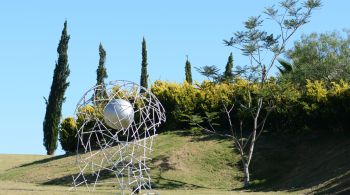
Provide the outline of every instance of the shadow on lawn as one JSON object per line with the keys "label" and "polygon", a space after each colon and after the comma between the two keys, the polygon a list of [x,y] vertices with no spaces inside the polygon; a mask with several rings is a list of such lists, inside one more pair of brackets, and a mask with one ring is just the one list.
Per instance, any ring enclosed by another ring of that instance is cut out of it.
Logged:
{"label": "shadow on lawn", "polygon": [[225,136],[222,136],[218,134],[207,133],[203,131],[199,131],[183,130],[179,130],[171,132],[179,136],[186,137],[191,137],[190,141],[194,142],[207,141],[216,141],[221,142],[229,140],[229,138]]}
{"label": "shadow on lawn", "polygon": [[152,183],[152,186],[156,189],[165,189],[172,190],[181,188],[182,189],[197,189],[201,188],[202,189],[206,189],[205,187],[193,184],[186,183],[181,181],[169,179],[164,178],[160,176],[159,179],[160,182],[158,183],[156,182]]}
{"label": "shadow on lawn", "polygon": [[151,163],[153,170],[158,171],[155,173],[153,173],[152,182],[153,180],[152,186],[154,186],[154,188],[169,189],[175,189],[182,188],[191,189],[204,188],[203,186],[195,185],[196,184],[191,184],[176,180],[168,179],[163,177],[162,174],[170,170],[175,170],[174,164],[173,166],[169,160],[169,156],[161,155],[154,158],[152,159]]}
{"label": "shadow on lawn", "polygon": [[[97,170],[94,174],[84,174],[84,178],[80,176],[76,182],[77,184],[84,181],[85,178],[88,182],[89,183],[94,183],[97,177],[99,174],[98,181],[104,180],[111,179],[115,178],[115,174],[114,174],[107,170],[101,170],[98,174]],[[77,174],[69,175],[68,175],[50,180],[41,184],[45,185],[66,185],[73,184],[73,176],[76,177],[78,176],[78,172]]]}
{"label": "shadow on lawn", "polygon": [[[152,174],[152,185],[154,188],[169,189],[174,189],[183,188],[190,189],[205,188],[198,185],[186,183],[185,182],[169,179],[163,177],[162,174],[170,170],[175,170],[174,166],[170,163],[169,156],[161,155],[151,160],[151,165],[154,172]],[[45,185],[72,185],[73,179],[72,175],[67,175],[62,177],[61,177],[50,180],[41,184]],[[105,170],[101,170],[99,174],[99,181],[111,179],[115,179],[115,175],[109,171]],[[84,177],[88,182],[92,183],[96,180],[97,172],[93,174],[85,174]],[[82,177],[75,182],[79,183],[83,181]],[[117,180],[116,182],[112,185],[117,185]],[[73,175],[76,177],[78,174]]]}
{"label": "shadow on lawn", "polygon": [[[63,155],[55,156],[39,160],[24,164],[23,164],[17,167],[25,167],[33,165],[37,165],[47,163],[52,161],[57,160],[71,156],[73,155],[64,154],[66,155]],[[17,168],[16,166],[15,168]]]}

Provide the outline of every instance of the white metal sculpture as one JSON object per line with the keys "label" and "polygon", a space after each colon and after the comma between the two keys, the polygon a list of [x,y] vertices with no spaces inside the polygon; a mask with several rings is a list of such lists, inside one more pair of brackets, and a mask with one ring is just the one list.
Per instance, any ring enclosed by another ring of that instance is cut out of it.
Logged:
{"label": "white metal sculpture", "polygon": [[147,165],[152,149],[153,140],[156,134],[156,128],[163,122],[165,122],[165,111],[158,99],[148,90],[132,82],[126,81],[113,81],[105,85],[99,85],[92,88],[86,92],[78,104],[76,110],[76,115],[77,125],[79,123],[77,137],[78,141],[77,148],[77,161],[80,172],[75,178],[73,175],[73,187],[84,185],[90,190],[94,190],[97,185],[104,183],[114,183],[121,193],[130,192],[136,194],[143,190],[148,194],[156,194],[152,191],[151,184],[150,169]]}

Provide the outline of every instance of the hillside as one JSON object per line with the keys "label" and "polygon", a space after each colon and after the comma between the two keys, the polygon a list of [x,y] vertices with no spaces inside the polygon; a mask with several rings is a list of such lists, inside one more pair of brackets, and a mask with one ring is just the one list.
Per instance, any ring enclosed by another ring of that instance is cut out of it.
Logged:
{"label": "hillside", "polygon": [[[346,136],[319,136],[311,138],[302,137],[291,140],[284,136],[263,136],[259,141],[252,166],[252,176],[254,184],[250,191],[255,192],[280,193],[285,192],[299,194],[309,193],[322,194],[349,193],[350,183],[350,139]],[[151,163],[153,184],[156,189],[165,190],[163,194],[167,194],[167,190],[195,190],[197,194],[221,194],[233,189],[240,193],[242,175],[238,156],[232,152],[232,144],[227,140],[213,136],[197,136],[189,135],[183,131],[159,134],[155,141],[153,159]],[[14,185],[15,181],[26,189],[39,188],[41,192],[53,185],[59,192],[67,190],[72,181],[72,175],[77,174],[78,169],[74,166],[75,156],[66,155],[50,157],[42,155],[8,155],[2,154],[0,158],[0,194],[2,189],[13,185],[13,189],[18,189],[18,185]],[[105,186],[99,192],[111,192],[113,186]]]}
{"label": "hillside", "polygon": [[[241,187],[241,183],[239,180],[241,173],[236,165],[239,158],[232,151],[230,141],[215,139],[206,139],[202,136],[185,136],[183,131],[178,131],[174,133],[166,133],[156,136],[153,157],[151,164],[154,188],[171,189],[219,189],[226,190]],[[1,166],[5,167],[0,174],[0,180],[22,182],[49,185],[64,185],[69,186],[72,181],[72,175],[76,175],[78,171],[74,163],[76,159],[74,155],[70,156],[65,155],[50,157],[45,156],[19,155],[1,155],[0,160]],[[15,158],[21,158],[16,162],[12,161]],[[8,165],[16,165],[12,167]]]}

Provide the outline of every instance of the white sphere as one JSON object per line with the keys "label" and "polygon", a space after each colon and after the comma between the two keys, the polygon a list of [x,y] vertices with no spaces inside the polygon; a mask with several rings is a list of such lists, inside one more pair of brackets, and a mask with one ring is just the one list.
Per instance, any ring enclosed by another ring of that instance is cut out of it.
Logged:
{"label": "white sphere", "polygon": [[104,111],[104,120],[108,126],[114,129],[120,130],[121,129],[126,129],[134,120],[134,111],[133,107],[130,102],[122,99],[113,99],[105,106]]}

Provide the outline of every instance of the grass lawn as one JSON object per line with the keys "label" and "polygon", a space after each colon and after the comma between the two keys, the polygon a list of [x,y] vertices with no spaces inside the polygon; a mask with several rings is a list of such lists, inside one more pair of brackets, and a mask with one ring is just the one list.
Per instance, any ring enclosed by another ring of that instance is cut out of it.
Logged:
{"label": "grass lawn", "polygon": [[[54,195],[69,194],[76,195],[74,194],[86,195],[90,193],[87,190],[82,188],[75,191],[69,191],[69,188],[66,186],[44,185],[39,184],[27,183],[8,181],[0,181],[0,194],[3,195],[29,195],[27,194],[34,195]],[[233,195],[238,194],[251,195],[255,194],[260,195],[266,194],[277,195],[290,194],[292,193],[282,192],[281,191],[275,192],[257,192],[235,191],[216,190],[208,189],[194,189],[192,190],[156,190],[162,195]],[[103,195],[104,194],[115,194],[116,190],[103,188],[95,191],[91,194]],[[301,192],[294,192],[293,194],[301,194]]]}
{"label": "grass lawn", "polygon": [[[36,182],[45,179],[43,178],[35,178],[36,174],[42,177],[42,173],[37,173],[34,171],[31,177],[27,175],[29,171],[25,167],[31,167],[29,170],[35,169],[44,172],[43,169],[55,169],[48,163],[53,161],[56,165],[63,160],[71,161],[70,157],[52,159],[52,157],[44,155],[24,155],[4,154],[0,154],[0,195],[24,195],[33,194],[42,195],[81,194],[85,195],[89,192],[84,188],[79,188],[76,190],[70,190],[70,185],[47,185]],[[167,190],[158,190],[156,191],[163,195],[173,195],[177,194],[190,195],[217,195],[246,194],[285,194],[285,192],[270,192],[266,193],[237,191],[234,192],[222,189],[189,189],[185,190],[180,188],[180,190],[173,189]],[[115,194],[117,191],[110,187],[102,187],[94,191],[93,194]],[[177,177],[177,174],[170,173],[170,177]],[[43,170],[35,166],[41,164]],[[55,170],[47,170],[50,172],[56,173]],[[176,144],[182,144],[177,139]],[[173,145],[174,143],[168,143],[165,144]],[[47,179],[53,177],[48,175]],[[22,169],[26,174],[21,173]],[[180,176],[184,174],[179,173]],[[168,149],[166,152],[170,152]],[[25,177],[20,177],[19,175],[23,176]],[[42,163],[35,164],[39,162]]]}
{"label": "grass lawn", "polygon": [[[211,136],[197,136],[189,135],[182,131],[159,134],[155,140],[153,156],[150,164],[152,175],[152,184],[156,191],[163,195],[173,194],[194,195],[208,194],[212,195],[247,194],[299,194],[318,193],[349,192],[350,180],[350,144],[347,138],[339,138],[311,141],[304,145],[289,143],[271,137],[267,140],[261,139],[257,146],[256,155],[252,164],[254,187],[249,191],[238,190],[242,187],[242,173],[239,166],[239,157],[232,151],[232,143],[226,140]],[[75,165],[75,156],[18,155],[10,154],[0,154],[0,194],[87,194],[87,189],[83,187],[79,188],[75,191],[70,191],[72,176],[77,174],[78,170]],[[97,187],[93,194],[116,194],[115,188],[109,184]],[[329,145],[336,142],[338,145]]]}
{"label": "grass lawn", "polygon": [[[197,140],[203,137],[191,136],[184,136],[181,131],[174,133],[165,133],[157,136],[155,140],[153,158],[150,165],[153,183],[153,187],[159,189],[167,189],[171,190],[180,189],[211,189],[228,190],[241,187],[241,181],[238,181],[242,174],[236,165],[239,160],[238,156],[232,152],[231,143],[224,140]],[[76,155],[68,156],[56,156],[52,157],[44,156],[35,156],[29,155],[25,157],[19,157],[16,155],[2,155],[0,158],[2,162],[0,166],[4,166],[11,165],[11,168],[1,168],[0,180],[50,185],[62,185],[69,186],[72,181],[72,175],[77,175],[78,170],[75,165]],[[14,164],[12,158],[20,158]],[[113,179],[106,177],[107,181]]]}

